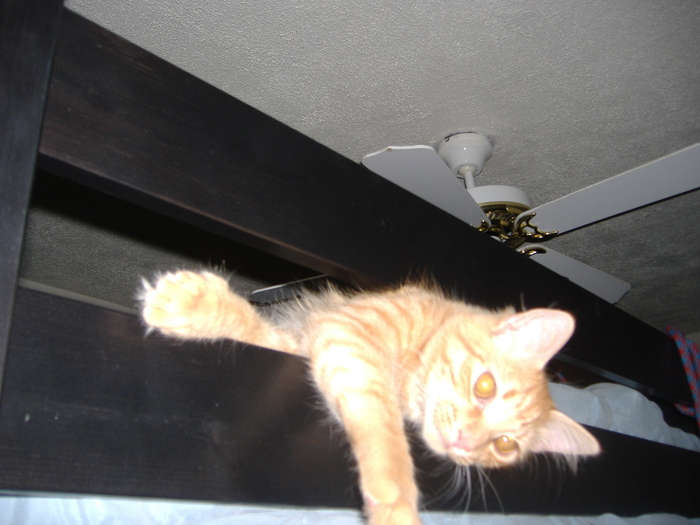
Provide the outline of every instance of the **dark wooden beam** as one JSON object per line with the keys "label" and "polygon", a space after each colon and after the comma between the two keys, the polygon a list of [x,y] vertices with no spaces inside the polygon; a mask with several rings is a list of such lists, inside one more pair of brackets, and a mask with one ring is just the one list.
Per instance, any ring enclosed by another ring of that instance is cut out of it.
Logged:
{"label": "dark wooden beam", "polygon": [[[45,492],[97,494],[263,504],[360,508],[360,499],[349,451],[341,430],[331,425],[306,377],[306,362],[298,357],[235,343],[179,344],[154,335],[146,336],[137,317],[20,287],[17,297],[4,397],[0,417],[0,488],[22,493]],[[624,516],[663,512],[700,517],[697,473],[700,469],[700,454],[591,428],[603,444],[603,456],[582,462],[576,476],[540,456],[525,468],[488,472],[490,483],[480,482],[478,472],[472,472],[470,511],[580,515],[616,514]],[[449,499],[441,489],[452,484],[454,475],[416,443],[415,456],[421,475],[420,482],[431,510],[465,510],[468,488]]]}
{"label": "dark wooden beam", "polygon": [[0,392],[1,388],[22,244],[30,193],[38,147],[50,70],[62,6],[62,0],[3,0],[0,4],[0,84],[2,91],[0,98]]}
{"label": "dark wooden beam", "polygon": [[686,402],[692,398],[671,339],[550,271],[314,141],[126,41],[69,12],[64,16],[40,149],[42,166],[72,179],[339,278],[366,285],[395,282],[425,272],[466,299],[485,306],[557,306],[572,311],[578,319],[578,330],[564,353],[598,371],[607,371],[632,381],[648,393]]}
{"label": "dark wooden beam", "polygon": [[332,442],[323,412],[313,409],[317,399],[305,377],[306,366],[304,360],[269,350],[239,347],[233,344],[179,345],[156,336],[146,337],[142,324],[133,316],[19,287],[9,355],[7,379],[0,418],[0,488],[13,491],[96,494],[224,501],[342,506],[352,505],[353,479],[341,438]]}

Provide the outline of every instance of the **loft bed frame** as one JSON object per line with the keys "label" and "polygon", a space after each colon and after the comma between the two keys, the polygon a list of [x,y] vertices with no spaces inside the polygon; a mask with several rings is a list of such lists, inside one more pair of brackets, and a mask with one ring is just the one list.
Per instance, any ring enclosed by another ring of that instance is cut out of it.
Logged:
{"label": "loft bed frame", "polygon": [[[688,403],[691,398],[674,344],[667,336],[316,142],[64,8],[60,0],[11,0],[1,3],[0,66],[3,89],[0,152],[0,364],[4,370],[0,414],[0,492],[18,494],[55,493],[130,496],[241,503],[360,508],[361,502],[347,447],[339,433],[330,431],[300,358],[231,342],[215,347],[191,343],[175,346],[159,337],[146,337],[136,316],[18,286],[18,268],[33,177],[40,169],[342,280],[366,286],[386,285],[424,272],[465,299],[492,308],[525,301],[529,307],[556,305],[577,315],[577,331],[556,359],[635,387],[654,398]],[[469,511],[582,515],[613,513],[624,517],[664,511],[690,517],[700,516],[700,454],[590,427],[602,444],[603,455],[583,462],[576,475],[546,467],[489,472],[493,488],[472,499]],[[415,443],[421,489],[430,501],[449,476]],[[460,502],[436,500],[427,509],[451,509]],[[276,144],[273,154],[262,143]]]}

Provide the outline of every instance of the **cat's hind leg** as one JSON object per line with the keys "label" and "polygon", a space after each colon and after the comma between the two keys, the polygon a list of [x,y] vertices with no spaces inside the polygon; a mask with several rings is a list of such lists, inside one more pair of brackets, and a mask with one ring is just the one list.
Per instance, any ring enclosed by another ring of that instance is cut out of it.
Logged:
{"label": "cat's hind leg", "polygon": [[210,272],[179,271],[162,275],[153,286],[145,280],[140,297],[142,318],[148,327],[159,331],[168,336],[183,339],[199,339],[210,340],[228,338],[291,353],[296,353],[294,342],[288,337],[280,333],[268,322],[259,315],[248,301],[232,292],[226,280],[220,276]]}

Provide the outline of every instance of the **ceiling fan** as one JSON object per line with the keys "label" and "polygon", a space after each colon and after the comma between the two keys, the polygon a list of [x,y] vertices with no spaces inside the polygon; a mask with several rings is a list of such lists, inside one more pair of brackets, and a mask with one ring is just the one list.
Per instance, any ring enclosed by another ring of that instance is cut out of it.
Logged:
{"label": "ceiling fan", "polygon": [[616,303],[630,288],[629,284],[539,244],[550,238],[593,223],[700,187],[700,144],[694,145],[534,208],[527,194],[519,189],[508,186],[476,186],[474,180],[493,153],[493,144],[487,136],[472,132],[458,132],[444,137],[434,147],[426,145],[389,147],[363,157],[362,162],[368,169],[529,256],[540,263],[611,303]]}

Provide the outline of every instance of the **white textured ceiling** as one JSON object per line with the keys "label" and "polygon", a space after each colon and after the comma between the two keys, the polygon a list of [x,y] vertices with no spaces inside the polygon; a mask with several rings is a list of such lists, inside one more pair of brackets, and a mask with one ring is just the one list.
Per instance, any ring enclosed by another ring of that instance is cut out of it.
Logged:
{"label": "white textured ceiling", "polygon": [[[68,0],[67,6],[354,160],[388,145],[428,144],[449,131],[470,130],[485,132],[495,139],[496,150],[476,184],[510,184],[527,191],[537,205],[700,141],[700,4],[695,0],[506,0],[496,1],[395,0],[372,2],[353,0],[278,1],[152,0]],[[670,322],[689,332],[700,332],[700,191],[691,193],[551,240],[553,248],[632,283],[633,289],[619,306],[657,327]]]}

